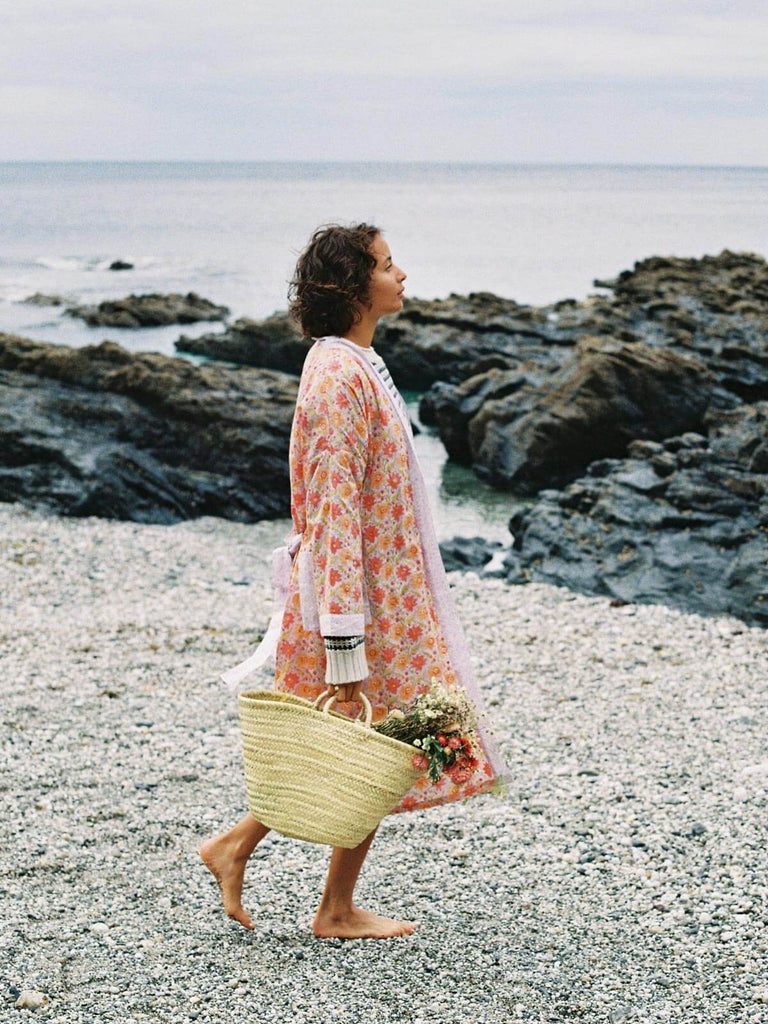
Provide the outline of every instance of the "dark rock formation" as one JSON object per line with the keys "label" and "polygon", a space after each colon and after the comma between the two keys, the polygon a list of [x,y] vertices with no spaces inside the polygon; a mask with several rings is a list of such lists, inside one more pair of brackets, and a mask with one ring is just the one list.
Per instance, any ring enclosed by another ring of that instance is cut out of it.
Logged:
{"label": "dark rock formation", "polygon": [[9,335],[0,335],[0,500],[45,506],[68,516],[94,515],[145,522],[169,523],[206,514],[243,521],[255,521],[289,514],[288,443],[298,380],[269,370],[194,365],[189,361],[151,353],[132,354],[111,342],[80,348],[42,344]]}
{"label": "dark rock formation", "polygon": [[[454,295],[443,301],[406,300],[403,312],[380,323],[374,337],[374,346],[385,359],[398,387],[409,390],[423,390],[436,381],[460,382],[470,375],[496,367],[514,367],[522,360],[535,357],[541,364],[557,368],[568,353],[558,351],[558,346],[572,344],[572,340],[550,324],[545,313],[487,293],[478,293],[463,297]],[[298,373],[310,342],[302,338],[286,313],[277,313],[263,321],[239,320],[223,334],[207,335],[194,339],[183,337],[175,344],[178,350],[250,365],[266,366]]]}
{"label": "dark rock formation", "polygon": [[424,425],[437,426],[442,441],[451,459],[462,464],[470,465],[473,460],[469,437],[469,424],[479,414],[486,402],[500,402],[512,395],[516,395],[521,403],[537,389],[550,376],[545,371],[508,369],[504,370],[495,368],[471,377],[457,385],[440,382],[435,383],[422,397],[419,404],[419,416]]}
{"label": "dark rock formation", "polygon": [[[608,329],[615,331],[618,327],[650,344],[670,347],[696,355],[716,376],[712,402],[719,408],[730,408],[742,402],[768,400],[768,354],[765,347],[768,330],[768,264],[760,255],[723,250],[719,255],[698,258],[654,257],[635,263],[633,270],[623,272],[614,280],[594,284],[612,288],[614,295],[601,301],[601,315]],[[577,322],[580,313],[572,311]]]}
{"label": "dark rock formation", "polygon": [[[560,364],[591,337],[630,346],[640,342],[648,349],[693,360],[706,367],[712,378],[706,389],[710,406],[721,409],[737,408],[743,401],[768,400],[768,268],[761,256],[737,254],[726,251],[717,256],[699,259],[653,258],[639,262],[615,281],[595,281],[596,285],[616,290],[613,296],[592,296],[582,302],[567,299],[536,312],[560,332],[557,341]],[[516,449],[521,435],[551,402],[561,382],[550,348],[547,360],[534,350],[518,348],[516,357],[507,350],[508,372],[485,372],[454,386],[439,381],[422,397],[421,412],[425,422],[435,424],[452,459],[475,465],[479,474],[498,486],[528,489],[572,478],[596,455],[577,445],[575,458],[565,447],[560,452],[561,459],[573,458],[571,469],[536,479],[537,474],[508,472],[500,452],[510,435]],[[600,454],[623,455],[624,449],[613,448]],[[664,436],[663,431],[650,435],[641,430],[636,436]],[[561,348],[567,338],[575,348]],[[572,363],[560,373],[571,373]]]}
{"label": "dark rock formation", "polygon": [[191,292],[185,296],[173,293],[166,295],[159,294],[131,295],[124,299],[105,301],[96,306],[69,306],[66,311],[68,315],[82,319],[90,326],[106,326],[126,328],[138,328],[192,323],[200,321],[220,321],[225,319],[229,312],[227,307],[217,305]]}
{"label": "dark rock formation", "polygon": [[[528,489],[578,475],[594,454],[579,447],[573,465],[551,475],[507,470],[506,455],[499,456],[516,421],[547,405],[560,382],[552,379],[572,358],[587,337],[628,346],[638,343],[699,362],[713,374],[707,393],[712,408],[731,409],[746,401],[768,400],[768,268],[762,256],[727,251],[700,259],[654,257],[638,262],[614,280],[594,282],[613,293],[532,308],[485,292],[431,301],[408,299],[400,314],[381,322],[374,339],[400,389],[431,389],[422,399],[420,410],[423,422],[436,425],[451,458],[475,466],[479,474],[498,486]],[[260,365],[298,373],[309,343],[300,337],[285,312],[262,321],[240,320],[223,334],[177,341],[178,349],[250,365]],[[608,427],[613,439],[631,440],[632,429]],[[601,454],[623,454],[613,444]],[[641,428],[637,436],[664,436]],[[558,461],[570,457],[564,448]]]}
{"label": "dark rock formation", "polygon": [[[660,601],[685,609],[734,614],[768,626],[768,498],[768,267],[762,256],[727,251],[700,259],[650,257],[612,280],[594,282],[608,293],[532,308],[482,292],[431,302],[409,300],[400,314],[381,323],[374,340],[401,389],[428,389],[420,405],[422,420],[436,426],[452,459],[470,465],[493,485],[532,497],[511,519],[515,547],[507,554],[506,575],[511,582],[542,580],[612,597],[615,602]],[[11,396],[0,419],[0,495],[46,502],[67,512],[174,519],[209,511],[238,518],[255,518],[288,512],[287,443],[296,385],[310,341],[301,339],[285,313],[261,321],[239,320],[222,334],[179,341],[178,348],[244,365],[199,367],[158,356],[131,356],[114,345],[76,351],[33,345],[19,356],[19,338],[0,343],[0,394]],[[493,550],[476,539],[455,539],[442,547],[448,566],[483,568]]]}
{"label": "dark rock formation", "polygon": [[197,338],[180,337],[175,344],[176,350],[250,366],[264,367],[299,375],[312,340],[302,338],[287,313],[277,313],[261,322],[243,317],[231,324],[224,333],[204,335]]}
{"label": "dark rock formation", "polygon": [[710,437],[691,433],[657,442],[639,441],[630,444],[628,458],[599,460],[591,464],[587,474],[561,491],[542,490],[534,503],[511,518],[510,529],[516,540],[506,559],[507,577],[513,583],[540,581],[566,586],[587,594],[608,595],[623,602],[660,603],[704,613],[732,614],[752,623],[768,625],[768,402],[757,406],[709,413],[705,427]]}
{"label": "dark rock formation", "polygon": [[762,256],[751,253],[737,253],[724,249],[719,255],[696,258],[663,257],[655,256],[636,262],[632,271],[624,271],[611,281],[594,281],[595,286],[611,289],[621,305],[633,307],[653,306],[656,312],[667,313],[659,304],[674,306],[679,302],[693,300],[703,309],[715,313],[736,313],[749,316],[765,317],[768,310],[768,266]]}
{"label": "dark rock formation", "polygon": [[134,264],[128,262],[121,259],[117,259],[112,262],[109,267],[109,270],[114,271],[118,271],[129,270],[134,269]]}
{"label": "dark rock formation", "polygon": [[58,295],[50,295],[37,292],[23,300],[23,303],[36,306],[60,306],[64,304],[64,299]]}
{"label": "dark rock formation", "polygon": [[380,323],[373,343],[387,362],[394,379],[401,388],[424,390],[437,381],[458,383],[485,370],[511,368],[519,368],[521,364],[537,365],[542,371],[558,369],[574,339],[552,324],[545,309],[527,306],[487,293],[472,293],[467,296],[452,295],[446,300],[408,300],[401,313]]}
{"label": "dark rock formation", "polygon": [[446,571],[461,570],[481,570],[487,563],[491,561],[496,551],[501,549],[503,545],[497,541],[489,541],[481,537],[464,538],[460,537],[455,537],[450,540],[440,543],[440,551]]}
{"label": "dark rock formation", "polygon": [[660,439],[701,427],[709,402],[711,386],[707,371],[696,361],[640,344],[618,344],[585,339],[578,346],[576,358],[534,392],[513,392],[507,397],[486,401],[469,425],[469,446],[476,472],[497,487],[525,494],[551,484],[559,485],[579,475],[590,462],[603,457],[623,454],[631,439]]}

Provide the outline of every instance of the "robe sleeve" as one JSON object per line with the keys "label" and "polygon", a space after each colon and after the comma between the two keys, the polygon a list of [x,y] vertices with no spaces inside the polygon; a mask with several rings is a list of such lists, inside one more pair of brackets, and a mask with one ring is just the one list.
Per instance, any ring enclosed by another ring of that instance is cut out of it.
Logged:
{"label": "robe sleeve", "polygon": [[311,536],[312,566],[320,631],[324,637],[364,636],[363,557],[361,518],[361,499],[367,467],[369,434],[365,390],[361,373],[336,364],[333,371],[330,367],[316,368],[317,376],[304,404],[305,444],[306,529]]}

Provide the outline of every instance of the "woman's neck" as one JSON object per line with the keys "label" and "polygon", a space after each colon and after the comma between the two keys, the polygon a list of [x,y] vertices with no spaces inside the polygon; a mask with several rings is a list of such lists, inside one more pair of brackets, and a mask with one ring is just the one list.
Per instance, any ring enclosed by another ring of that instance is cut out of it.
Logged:
{"label": "woman's neck", "polygon": [[364,315],[362,319],[351,327],[343,337],[362,347],[367,348],[371,347],[377,319],[372,318]]}

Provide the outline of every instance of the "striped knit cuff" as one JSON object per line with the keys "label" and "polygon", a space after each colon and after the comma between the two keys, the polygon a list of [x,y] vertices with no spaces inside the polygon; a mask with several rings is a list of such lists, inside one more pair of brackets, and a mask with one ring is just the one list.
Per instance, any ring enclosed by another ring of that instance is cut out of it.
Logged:
{"label": "striped knit cuff", "polygon": [[356,682],[364,679],[369,675],[369,671],[365,651],[365,641],[363,635],[354,637],[325,637],[326,659],[326,668],[325,683],[342,684]]}

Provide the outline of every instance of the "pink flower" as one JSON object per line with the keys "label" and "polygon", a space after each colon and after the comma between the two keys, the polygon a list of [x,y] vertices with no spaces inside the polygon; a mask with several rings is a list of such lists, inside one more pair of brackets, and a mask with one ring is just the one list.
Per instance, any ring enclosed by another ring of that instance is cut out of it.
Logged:
{"label": "pink flower", "polygon": [[412,760],[413,768],[419,771],[425,771],[429,765],[428,759],[422,754],[415,754]]}
{"label": "pink flower", "polygon": [[453,750],[457,750],[461,748],[463,744],[461,738],[456,736],[454,736],[449,738],[448,743],[449,748]]}
{"label": "pink flower", "polygon": [[448,738],[443,733],[439,733],[436,737],[438,744],[444,747],[448,744]]}
{"label": "pink flower", "polygon": [[447,773],[456,786],[466,783],[472,775],[471,769],[461,766],[454,766],[453,768],[447,771]]}

